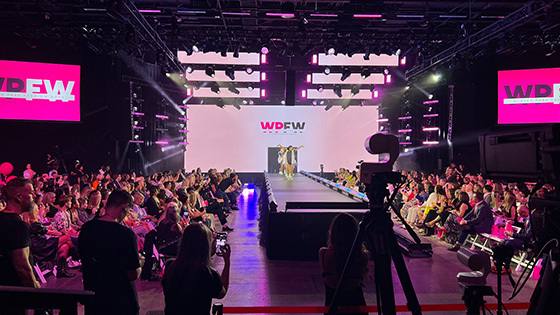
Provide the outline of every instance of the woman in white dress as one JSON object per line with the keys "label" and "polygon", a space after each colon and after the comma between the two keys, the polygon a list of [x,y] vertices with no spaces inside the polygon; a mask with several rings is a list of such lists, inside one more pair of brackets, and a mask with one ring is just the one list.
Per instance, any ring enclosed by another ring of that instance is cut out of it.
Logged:
{"label": "woman in white dress", "polygon": [[287,174],[287,166],[286,168],[287,162],[287,148],[282,146],[283,145],[278,144],[277,146],[281,148],[280,149],[278,153],[278,163],[280,163],[280,165],[279,174],[282,175],[285,173]]}

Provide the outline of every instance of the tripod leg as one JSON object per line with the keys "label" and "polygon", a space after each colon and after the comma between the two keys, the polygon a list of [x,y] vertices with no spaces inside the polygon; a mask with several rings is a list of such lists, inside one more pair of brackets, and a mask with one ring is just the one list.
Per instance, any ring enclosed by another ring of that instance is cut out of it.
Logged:
{"label": "tripod leg", "polygon": [[412,314],[421,314],[421,308],[418,300],[416,294],[403,258],[398,245],[396,238],[392,229],[388,229],[386,232],[387,243],[389,247],[390,253],[406,297],[407,299],[407,306]]}

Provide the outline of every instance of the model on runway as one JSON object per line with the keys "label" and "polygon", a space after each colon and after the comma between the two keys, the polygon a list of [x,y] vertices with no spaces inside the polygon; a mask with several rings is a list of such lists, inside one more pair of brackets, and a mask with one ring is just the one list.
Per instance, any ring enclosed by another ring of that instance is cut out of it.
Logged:
{"label": "model on runway", "polygon": [[295,167],[296,165],[297,167],[296,153],[299,149],[303,148],[303,145],[300,146],[296,148],[290,145],[286,150],[285,156],[286,158],[285,172],[287,180],[293,180],[293,174]]}

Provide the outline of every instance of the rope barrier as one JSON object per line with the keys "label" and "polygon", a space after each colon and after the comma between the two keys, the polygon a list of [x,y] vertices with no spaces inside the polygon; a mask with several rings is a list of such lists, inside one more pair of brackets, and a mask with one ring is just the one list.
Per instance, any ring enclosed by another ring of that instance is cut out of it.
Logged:
{"label": "rope barrier", "polygon": [[[314,314],[327,313],[329,308],[326,306],[273,306],[251,307],[223,307],[223,314],[276,314],[280,313],[291,314]],[[433,304],[429,305],[422,305],[422,311],[463,311],[466,309],[464,304]],[[349,306],[340,308],[340,313],[361,312],[377,312],[377,306]],[[509,303],[505,305],[508,310],[525,310],[530,307],[530,303]],[[409,311],[406,305],[396,305],[396,312],[405,312]],[[491,310],[497,310],[497,304],[485,304]]]}

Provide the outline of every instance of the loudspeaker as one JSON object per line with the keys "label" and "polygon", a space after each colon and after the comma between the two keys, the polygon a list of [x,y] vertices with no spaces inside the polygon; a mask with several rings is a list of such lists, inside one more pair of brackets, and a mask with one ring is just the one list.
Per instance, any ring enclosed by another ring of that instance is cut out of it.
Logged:
{"label": "loudspeaker", "polygon": [[286,105],[290,106],[294,106],[295,105],[296,83],[296,75],[295,70],[287,70],[286,73],[286,90],[285,88],[286,93],[285,97],[286,103]]}

